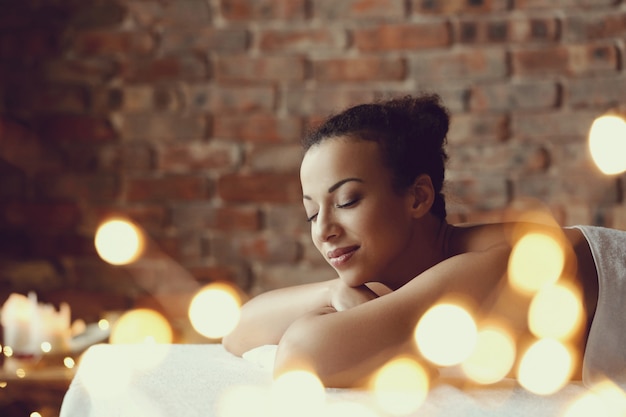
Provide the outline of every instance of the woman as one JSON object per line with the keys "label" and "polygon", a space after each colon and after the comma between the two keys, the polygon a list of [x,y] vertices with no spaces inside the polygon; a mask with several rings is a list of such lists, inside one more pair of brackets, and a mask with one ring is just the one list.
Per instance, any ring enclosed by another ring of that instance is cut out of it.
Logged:
{"label": "woman", "polygon": [[[271,291],[254,298],[243,307],[240,325],[222,341],[226,349],[238,355],[258,346],[278,344],[274,373],[302,367],[313,370],[326,386],[355,386],[365,383],[370,375],[387,361],[400,354],[418,355],[413,338],[416,323],[427,309],[447,294],[459,294],[475,306],[474,317],[497,310],[499,294],[506,282],[508,261],[512,248],[510,224],[455,226],[447,223],[445,203],[442,191],[447,156],[444,148],[450,117],[436,95],[422,95],[356,106],[330,118],[303,140],[305,153],[300,170],[304,205],[314,245],[337,273],[338,279]],[[584,291],[584,302],[589,324],[593,318],[597,300],[598,280],[590,248],[580,229],[574,228],[563,229],[529,224],[528,228],[545,229],[566,242],[566,272]],[[500,315],[522,335],[526,330],[526,315],[508,311]],[[584,350],[586,333],[583,329],[577,342],[580,355]]]}

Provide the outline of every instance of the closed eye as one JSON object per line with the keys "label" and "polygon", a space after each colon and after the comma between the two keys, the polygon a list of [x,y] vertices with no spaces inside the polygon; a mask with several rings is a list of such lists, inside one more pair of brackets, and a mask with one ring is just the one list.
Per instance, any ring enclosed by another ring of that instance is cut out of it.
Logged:
{"label": "closed eye", "polygon": [[307,222],[309,222],[309,223],[313,221],[314,221],[317,216],[317,214],[315,214],[307,218]]}
{"label": "closed eye", "polygon": [[346,208],[350,207],[354,205],[361,200],[357,198],[358,199],[354,199],[342,204],[337,204],[336,207],[339,208]]}

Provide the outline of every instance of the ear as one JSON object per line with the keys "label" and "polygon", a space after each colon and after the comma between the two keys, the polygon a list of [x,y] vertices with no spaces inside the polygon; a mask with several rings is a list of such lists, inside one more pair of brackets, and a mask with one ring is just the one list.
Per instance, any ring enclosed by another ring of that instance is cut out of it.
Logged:
{"label": "ear", "polygon": [[411,213],[414,218],[419,218],[429,212],[434,202],[435,196],[435,191],[430,176],[426,174],[422,174],[416,178],[409,192],[411,203]]}

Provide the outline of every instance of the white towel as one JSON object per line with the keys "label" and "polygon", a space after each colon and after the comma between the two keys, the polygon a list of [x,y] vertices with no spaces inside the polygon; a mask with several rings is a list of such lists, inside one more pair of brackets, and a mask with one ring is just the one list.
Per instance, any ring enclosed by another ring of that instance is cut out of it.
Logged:
{"label": "white towel", "polygon": [[583,371],[583,381],[586,385],[591,386],[608,378],[626,390],[626,232],[607,228],[591,226],[575,226],[581,230],[589,243],[598,274],[599,292],[597,307],[590,331],[584,356]]}

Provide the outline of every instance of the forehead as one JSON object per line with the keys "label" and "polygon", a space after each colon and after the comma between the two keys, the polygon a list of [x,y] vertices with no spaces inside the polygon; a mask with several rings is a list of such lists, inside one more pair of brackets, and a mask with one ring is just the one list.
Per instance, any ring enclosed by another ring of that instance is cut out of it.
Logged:
{"label": "forehead", "polygon": [[300,172],[301,180],[304,188],[318,184],[323,186],[346,177],[357,177],[365,180],[380,177],[387,178],[390,174],[388,169],[383,165],[379,147],[376,142],[345,137],[329,138],[309,148],[302,161]]}

